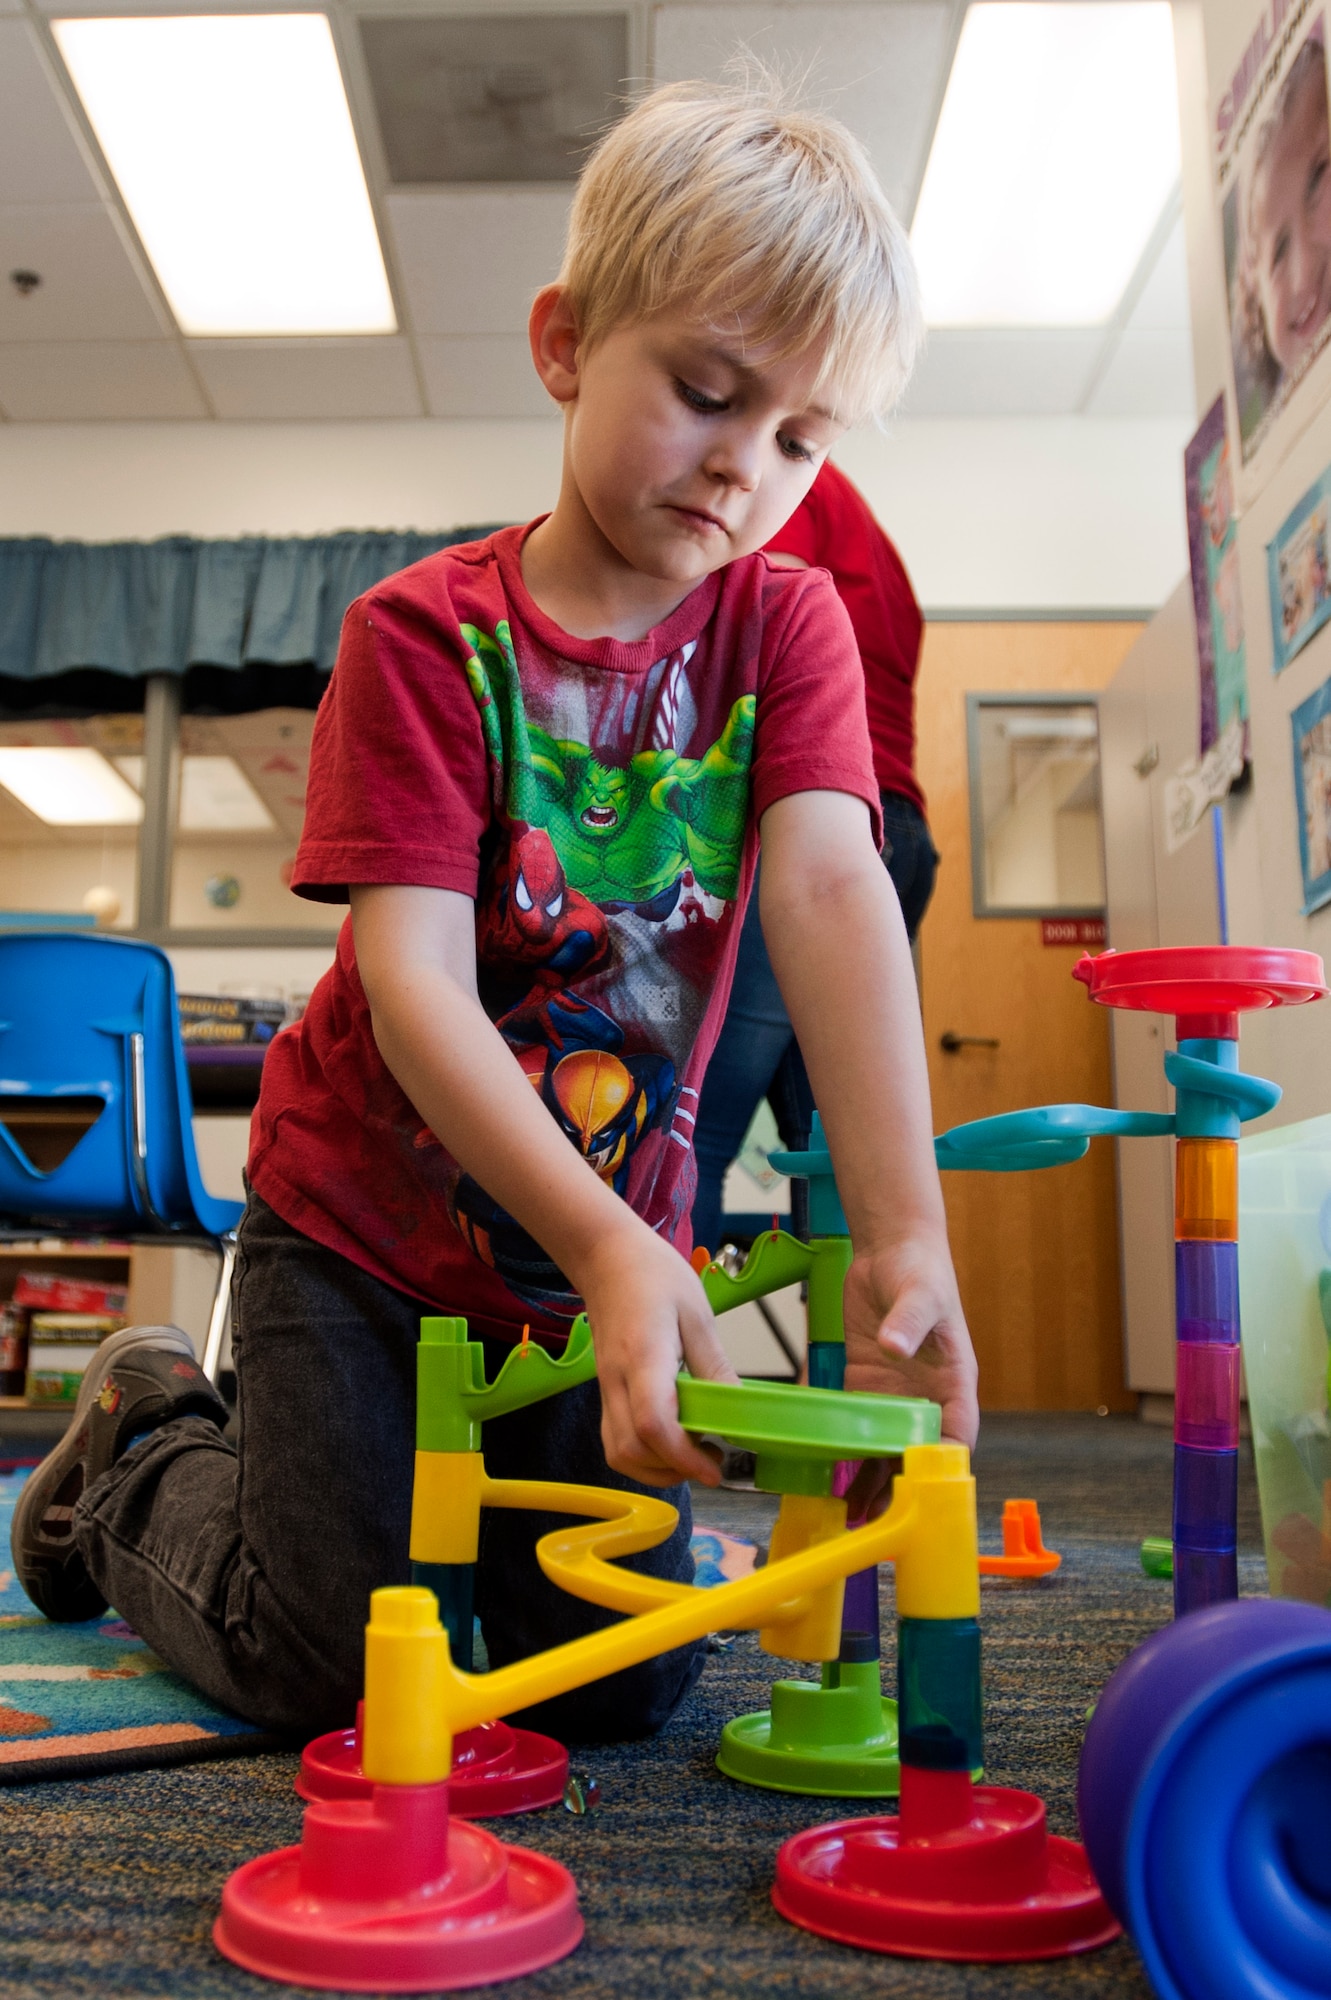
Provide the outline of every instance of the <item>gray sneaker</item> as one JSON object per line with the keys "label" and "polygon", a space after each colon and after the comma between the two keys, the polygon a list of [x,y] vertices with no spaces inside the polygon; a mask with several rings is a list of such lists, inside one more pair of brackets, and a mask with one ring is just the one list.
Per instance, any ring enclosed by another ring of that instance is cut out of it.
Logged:
{"label": "gray sneaker", "polygon": [[77,1622],[99,1616],[107,1604],[89,1575],[73,1538],[73,1510],[83,1491],[118,1459],[133,1438],[174,1418],[190,1414],[211,1418],[222,1429],[229,1419],[228,1408],[199,1368],[189,1336],[174,1326],[128,1327],[104,1339],[84,1376],[68,1431],[26,1482],[14,1512],[11,1531],[12,1565],[25,1592],[50,1621]]}

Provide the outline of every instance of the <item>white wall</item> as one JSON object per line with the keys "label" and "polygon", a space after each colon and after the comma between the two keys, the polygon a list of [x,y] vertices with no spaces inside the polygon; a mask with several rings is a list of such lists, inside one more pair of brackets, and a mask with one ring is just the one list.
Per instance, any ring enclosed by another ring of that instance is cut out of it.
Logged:
{"label": "white wall", "polygon": [[[1248,792],[1226,805],[1225,828],[1229,926],[1231,942],[1312,949],[1331,959],[1331,905],[1304,918],[1293,777],[1291,712],[1331,675],[1331,628],[1324,628],[1281,675],[1275,676],[1265,546],[1309,486],[1331,463],[1331,403],[1316,407],[1315,393],[1307,407],[1307,421],[1241,516],[1238,533],[1250,703],[1253,779]],[[1183,130],[1183,183],[1198,411],[1205,412],[1225,386],[1230,364],[1222,237],[1211,163],[1209,106],[1232,73],[1262,11],[1256,0],[1175,0],[1176,45]],[[1311,1007],[1245,1017],[1242,1039],[1246,1066],[1281,1083],[1285,1098],[1267,1123],[1282,1124],[1331,1111],[1331,1002]],[[1171,670],[1192,716],[1196,714],[1196,667],[1190,620],[1176,621]],[[1193,941],[1178,935],[1162,908],[1160,943]]]}
{"label": "white wall", "polygon": [[[1170,772],[1197,750],[1199,719],[1197,664],[1190,588],[1181,585],[1141,637],[1100,702],[1110,940],[1119,950],[1218,941],[1217,891],[1209,819],[1179,853],[1164,852],[1163,783]],[[1280,676],[1275,676],[1265,547],[1310,484],[1331,464],[1331,406],[1312,397],[1304,425],[1248,504],[1238,526],[1251,724],[1252,783],[1223,809],[1230,942],[1310,949],[1331,960],[1331,906],[1305,918],[1303,914],[1289,713],[1331,675],[1331,628],[1324,629]],[[1229,344],[1222,238],[1211,165],[1210,104],[1232,73],[1260,12],[1259,0],[1174,0],[1183,147],[1183,184],[1198,412],[1203,414],[1227,385]],[[1172,1179],[1166,1142],[1137,1140],[1120,1143],[1120,1197],[1130,1384],[1148,1391],[1172,1387]],[[1279,1083],[1283,1100],[1262,1124],[1283,1125],[1331,1111],[1331,1002],[1244,1016],[1241,1033],[1242,1065]],[[1169,1103],[1160,1063],[1173,1024],[1146,1016],[1114,1015],[1116,1098],[1127,1107],[1165,1110]]]}
{"label": "white wall", "polygon": [[[551,504],[559,481],[560,429],[556,419],[232,425],[195,422],[0,425],[0,535],[112,540],[164,535],[315,534],[347,528],[429,528],[528,518]],[[922,601],[931,610],[1151,609],[1163,601],[1186,567],[1180,454],[1189,426],[1171,419],[904,420],[885,435],[869,428],[846,438],[836,454],[900,545]]]}

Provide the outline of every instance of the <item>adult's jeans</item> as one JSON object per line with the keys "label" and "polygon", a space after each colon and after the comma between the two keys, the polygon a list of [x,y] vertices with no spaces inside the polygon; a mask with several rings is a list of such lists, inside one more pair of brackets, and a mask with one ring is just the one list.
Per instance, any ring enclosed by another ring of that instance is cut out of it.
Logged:
{"label": "adult's jeans", "polygon": [[[726,1019],[705,1075],[694,1139],[699,1179],[692,1212],[693,1241],[715,1251],[723,1239],[722,1192],[726,1172],[738,1153],[758,1105],[765,1096],[771,1105],[783,1143],[793,1150],[807,1145],[814,1105],[804,1062],[770,963],[760,925],[756,886],[743,927]],[[883,859],[896,888],[909,938],[913,941],[933,890],[938,858],[925,819],[912,802],[895,793],[881,794],[884,825]]]}
{"label": "adult's jeans", "polygon": [[[423,1307],[293,1229],[252,1194],[239,1233],[232,1322],[241,1432],[236,1449],[203,1417],[170,1420],[133,1447],[79,1499],[73,1524],[79,1550],[104,1596],[166,1662],[220,1704],[269,1728],[309,1734],[351,1723],[362,1688],[365,1626],[371,1589],[410,1581],[408,1545],[415,1437],[416,1350]],[[566,1517],[487,1509],[483,1514],[476,1603],[491,1666],[498,1667],[615,1621],[615,1614],[566,1596],[544,1577],[534,1556],[535,1541]],[[608,1469],[601,1449],[599,1389],[594,1381],[485,1425],[484,1448],[491,1476],[573,1481],[646,1492]],[[652,1733],[662,1727],[701,1670],[702,1648],[692,1645],[543,1704],[528,1717],[566,1739],[605,1740]],[[656,1494],[679,1508],[679,1525],[666,1543],[630,1561],[651,1575],[693,1581],[687,1486]],[[486,1341],[487,1373],[492,1376],[511,1348]]]}

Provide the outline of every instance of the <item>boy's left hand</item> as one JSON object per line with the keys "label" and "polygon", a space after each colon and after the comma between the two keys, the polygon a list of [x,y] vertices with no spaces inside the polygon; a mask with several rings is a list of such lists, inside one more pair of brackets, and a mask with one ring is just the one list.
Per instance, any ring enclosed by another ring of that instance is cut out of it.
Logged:
{"label": "boy's left hand", "polygon": [[[978,1431],[977,1364],[964,1318],[946,1239],[934,1244],[916,1235],[885,1247],[855,1255],[845,1282],[846,1390],[931,1399],[942,1407],[942,1438],[974,1447]],[[849,1493],[851,1517],[873,1518],[884,1509],[890,1491],[891,1471],[884,1461],[867,1461]]]}

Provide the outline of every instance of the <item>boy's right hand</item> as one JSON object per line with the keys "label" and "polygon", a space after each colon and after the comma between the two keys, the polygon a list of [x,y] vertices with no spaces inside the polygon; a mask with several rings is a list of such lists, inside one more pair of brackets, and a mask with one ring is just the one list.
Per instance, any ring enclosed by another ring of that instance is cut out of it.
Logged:
{"label": "boy's right hand", "polygon": [[689,1478],[714,1487],[721,1480],[718,1456],[689,1437],[679,1423],[676,1378],[682,1366],[695,1377],[736,1382],[739,1378],[720,1347],[712,1311],[697,1275],[681,1255],[640,1223],[602,1239],[575,1278],[584,1297],[595,1349],[602,1402],[602,1438],[608,1464],[618,1472],[648,1486],[667,1487]]}

